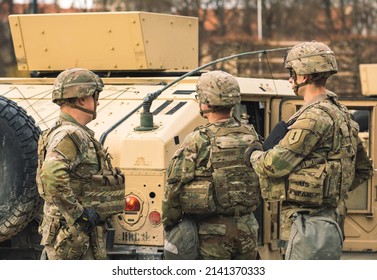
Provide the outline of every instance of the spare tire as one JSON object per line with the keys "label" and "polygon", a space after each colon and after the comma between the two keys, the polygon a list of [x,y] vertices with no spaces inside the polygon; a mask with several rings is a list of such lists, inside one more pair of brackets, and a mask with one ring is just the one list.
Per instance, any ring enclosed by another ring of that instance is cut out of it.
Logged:
{"label": "spare tire", "polygon": [[37,155],[38,141],[40,133],[40,129],[36,126],[33,118],[27,115],[26,111],[14,102],[4,97],[0,96],[0,242],[6,240],[15,235],[27,226],[38,210],[41,202],[36,184]]}

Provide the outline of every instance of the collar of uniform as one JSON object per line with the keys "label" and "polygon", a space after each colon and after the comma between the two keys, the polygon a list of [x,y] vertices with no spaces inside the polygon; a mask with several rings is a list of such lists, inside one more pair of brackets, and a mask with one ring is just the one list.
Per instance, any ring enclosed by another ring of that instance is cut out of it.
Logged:
{"label": "collar of uniform", "polygon": [[226,126],[228,127],[239,126],[239,125],[234,118],[235,117],[232,117],[228,119],[229,120],[218,122],[208,123],[207,126],[215,125],[216,126]]}
{"label": "collar of uniform", "polygon": [[337,99],[338,97],[335,93],[329,90],[327,90],[326,93],[327,97]]}
{"label": "collar of uniform", "polygon": [[323,94],[320,94],[317,96],[312,100],[308,103],[306,103],[295,113],[290,117],[287,123],[290,124],[291,124],[297,120],[297,119],[307,108],[316,103],[318,103],[328,98],[327,92]]}
{"label": "collar of uniform", "polygon": [[60,116],[59,117],[61,121],[67,121],[73,123],[78,126],[82,128],[86,131],[93,137],[94,137],[94,131],[93,131],[86,126],[84,126],[79,123],[70,115],[64,112],[60,112]]}
{"label": "collar of uniform", "polygon": [[239,123],[234,119],[236,118],[232,117],[230,118],[226,121],[222,122],[225,124],[227,124],[227,126],[231,127],[235,126],[239,126]]}
{"label": "collar of uniform", "polygon": [[304,106],[308,106],[317,102],[320,102],[328,97],[327,92],[320,94],[313,98],[309,103],[305,103]]}

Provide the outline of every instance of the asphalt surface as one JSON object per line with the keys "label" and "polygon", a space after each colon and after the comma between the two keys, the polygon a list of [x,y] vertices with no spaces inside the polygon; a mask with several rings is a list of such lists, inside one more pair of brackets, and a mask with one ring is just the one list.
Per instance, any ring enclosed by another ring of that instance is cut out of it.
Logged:
{"label": "asphalt surface", "polygon": [[377,260],[377,252],[344,252],[342,255],[341,260]]}

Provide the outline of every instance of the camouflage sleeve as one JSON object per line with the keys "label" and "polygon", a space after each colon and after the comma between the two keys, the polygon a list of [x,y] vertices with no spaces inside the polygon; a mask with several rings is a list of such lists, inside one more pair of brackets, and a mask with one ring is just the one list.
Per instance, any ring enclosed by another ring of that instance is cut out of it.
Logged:
{"label": "camouflage sleeve", "polygon": [[63,216],[68,224],[73,224],[77,218],[81,216],[83,208],[76,198],[70,186],[70,177],[69,172],[72,167],[74,161],[78,155],[78,151],[77,147],[67,133],[65,136],[52,139],[50,145],[47,147],[46,156],[40,172],[40,178],[45,190],[45,198],[46,202],[56,206]]}
{"label": "camouflage sleeve", "polygon": [[358,144],[356,157],[355,168],[355,177],[353,182],[350,188],[350,192],[351,191],[355,189],[365,181],[368,180],[373,173],[373,167],[360,138],[358,140]]}
{"label": "camouflage sleeve", "polygon": [[164,226],[169,226],[180,220],[182,215],[182,210],[180,204],[179,195],[179,191],[182,185],[180,179],[182,160],[183,162],[183,148],[179,148],[169,163],[167,171],[167,175],[168,177],[163,200],[162,204],[163,222]]}
{"label": "camouflage sleeve", "polygon": [[198,155],[203,145],[203,140],[197,130],[187,136],[181,147],[176,152],[169,163],[167,171],[167,183],[166,183],[164,196],[162,204],[163,222],[164,226],[169,226],[174,224],[182,218],[182,210],[180,202],[180,192],[183,185],[193,180],[195,176],[195,171],[198,164]]}
{"label": "camouflage sleeve", "polygon": [[[277,178],[283,177],[289,174],[295,167],[301,163],[303,159],[315,149],[319,141],[325,142],[331,136],[331,127],[333,122],[330,116],[324,114],[322,110],[318,108],[310,108],[302,114],[300,116],[293,125],[289,127],[286,135],[274,148],[264,152],[260,151],[256,151],[251,154],[250,161],[255,171],[260,177],[264,178],[268,177]],[[332,144],[331,140],[329,145]]]}

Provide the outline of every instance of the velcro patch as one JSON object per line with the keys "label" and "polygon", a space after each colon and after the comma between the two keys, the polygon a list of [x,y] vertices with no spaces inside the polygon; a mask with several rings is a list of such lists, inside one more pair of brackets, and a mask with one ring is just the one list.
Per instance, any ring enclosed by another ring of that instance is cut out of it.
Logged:
{"label": "velcro patch", "polygon": [[291,145],[295,144],[300,141],[301,138],[303,134],[303,130],[301,129],[293,129],[289,131],[287,137],[289,145]]}

